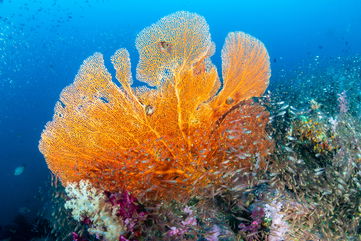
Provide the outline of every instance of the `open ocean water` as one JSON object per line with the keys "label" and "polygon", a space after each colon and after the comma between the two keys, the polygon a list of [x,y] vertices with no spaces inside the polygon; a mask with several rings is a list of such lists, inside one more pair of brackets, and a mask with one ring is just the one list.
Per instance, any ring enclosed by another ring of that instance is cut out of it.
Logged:
{"label": "open ocean water", "polygon": [[43,240],[211,240],[326,241],[361,240],[361,0],[276,0],[200,1],[56,0],[0,0],[0,241]]}

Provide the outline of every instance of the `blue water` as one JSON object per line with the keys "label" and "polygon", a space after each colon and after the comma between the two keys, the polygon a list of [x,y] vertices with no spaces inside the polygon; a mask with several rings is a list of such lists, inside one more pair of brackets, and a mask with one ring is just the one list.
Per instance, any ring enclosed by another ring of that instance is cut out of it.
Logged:
{"label": "blue water", "polygon": [[[71,83],[83,60],[97,51],[104,54],[108,68],[112,69],[109,58],[117,49],[124,47],[129,50],[134,71],[138,58],[134,42],[138,32],[162,17],[176,11],[185,10],[197,13],[205,17],[209,25],[213,40],[217,47],[216,55],[212,57],[213,62],[220,67],[220,50],[227,32],[238,30],[249,33],[264,42],[270,54],[272,71],[271,86],[275,89],[282,73],[292,71],[302,64],[315,58],[325,59],[361,54],[361,0],[295,0],[203,1],[136,1],[102,0],[74,1],[36,0],[30,1],[16,0],[1,0],[0,5],[0,184],[0,225],[9,224],[22,207],[28,208],[31,213],[35,213],[42,205],[38,198],[39,188],[49,181],[49,173],[44,159],[38,150],[38,142],[45,123],[52,118],[54,105],[62,89]],[[20,175],[14,175],[15,168],[25,165],[24,172]]]}

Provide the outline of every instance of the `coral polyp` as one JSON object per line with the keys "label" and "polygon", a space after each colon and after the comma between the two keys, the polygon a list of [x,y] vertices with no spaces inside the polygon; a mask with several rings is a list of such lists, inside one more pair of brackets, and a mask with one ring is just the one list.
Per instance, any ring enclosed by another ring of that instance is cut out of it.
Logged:
{"label": "coral polyp", "polygon": [[228,183],[232,173],[249,168],[253,162],[261,168],[265,166],[265,159],[272,148],[272,143],[268,138],[265,130],[269,115],[265,108],[250,99],[263,94],[269,83],[270,71],[269,56],[263,44],[252,36],[241,32],[228,33],[222,52],[222,85],[216,69],[210,59],[216,49],[211,39],[208,25],[203,17],[190,12],[178,12],[165,17],[139,33],[135,43],[141,57],[137,69],[137,78],[150,87],[133,87],[129,54],[125,49],[118,50],[111,58],[120,87],[112,81],[112,77],[106,68],[101,54],[97,53],[85,60],[72,84],[64,89],[56,105],[53,120],[47,124],[40,141],[39,147],[45,158],[50,169],[65,185],[87,179],[94,187],[113,192],[128,191],[140,200],[144,198],[155,200],[162,199],[181,199],[201,191],[211,184],[220,186]]}

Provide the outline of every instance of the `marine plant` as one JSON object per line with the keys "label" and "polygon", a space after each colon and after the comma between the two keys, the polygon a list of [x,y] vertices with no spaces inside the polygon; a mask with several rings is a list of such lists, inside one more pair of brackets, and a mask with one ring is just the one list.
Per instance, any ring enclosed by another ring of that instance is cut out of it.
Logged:
{"label": "marine plant", "polygon": [[253,37],[242,32],[232,32],[227,35],[222,52],[222,83],[218,76],[217,70],[210,59],[216,49],[211,39],[208,26],[204,18],[194,13],[184,12],[177,12],[161,19],[138,34],[136,44],[140,58],[137,68],[137,78],[144,86],[133,87],[129,54],[126,49],[119,49],[111,58],[119,83],[115,83],[104,64],[103,55],[97,53],[85,60],[72,84],[63,90],[55,107],[55,113],[52,121],[48,122],[42,134],[39,146],[51,171],[60,179],[64,186],[87,179],[95,188],[112,192],[128,191],[139,200],[150,200],[189,199],[191,195],[195,195],[236,183],[235,175],[254,166],[260,169],[265,167],[265,161],[273,146],[266,132],[269,114],[261,105],[250,98],[263,95],[269,83],[270,71],[269,56],[263,44]]}

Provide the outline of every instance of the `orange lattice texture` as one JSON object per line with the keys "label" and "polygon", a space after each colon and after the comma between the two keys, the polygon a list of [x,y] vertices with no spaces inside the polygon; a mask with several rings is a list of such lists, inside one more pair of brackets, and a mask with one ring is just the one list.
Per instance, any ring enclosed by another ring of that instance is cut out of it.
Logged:
{"label": "orange lattice texture", "polygon": [[220,82],[217,71],[210,59],[215,49],[205,19],[197,14],[185,12],[178,12],[165,17],[142,31],[137,37],[136,45],[141,57],[137,69],[137,78],[155,88],[132,88],[129,54],[125,49],[118,50],[111,59],[121,88],[112,82],[112,78],[105,67],[102,55],[97,53],[85,60],[78,73],[73,84],[64,89],[56,106],[53,120],[46,125],[39,146],[51,170],[65,184],[83,179],[89,179],[94,186],[110,191],[129,190],[138,198],[145,197],[155,199],[178,199],[207,186],[227,183],[224,173],[249,167],[252,162],[258,162],[259,167],[264,167],[264,160],[272,145],[266,137],[265,127],[268,121],[268,114],[262,106],[253,102],[250,98],[262,95],[267,87],[270,75],[269,57],[263,43],[242,32],[235,32],[228,35],[222,53],[222,64],[223,86],[219,92]]}

